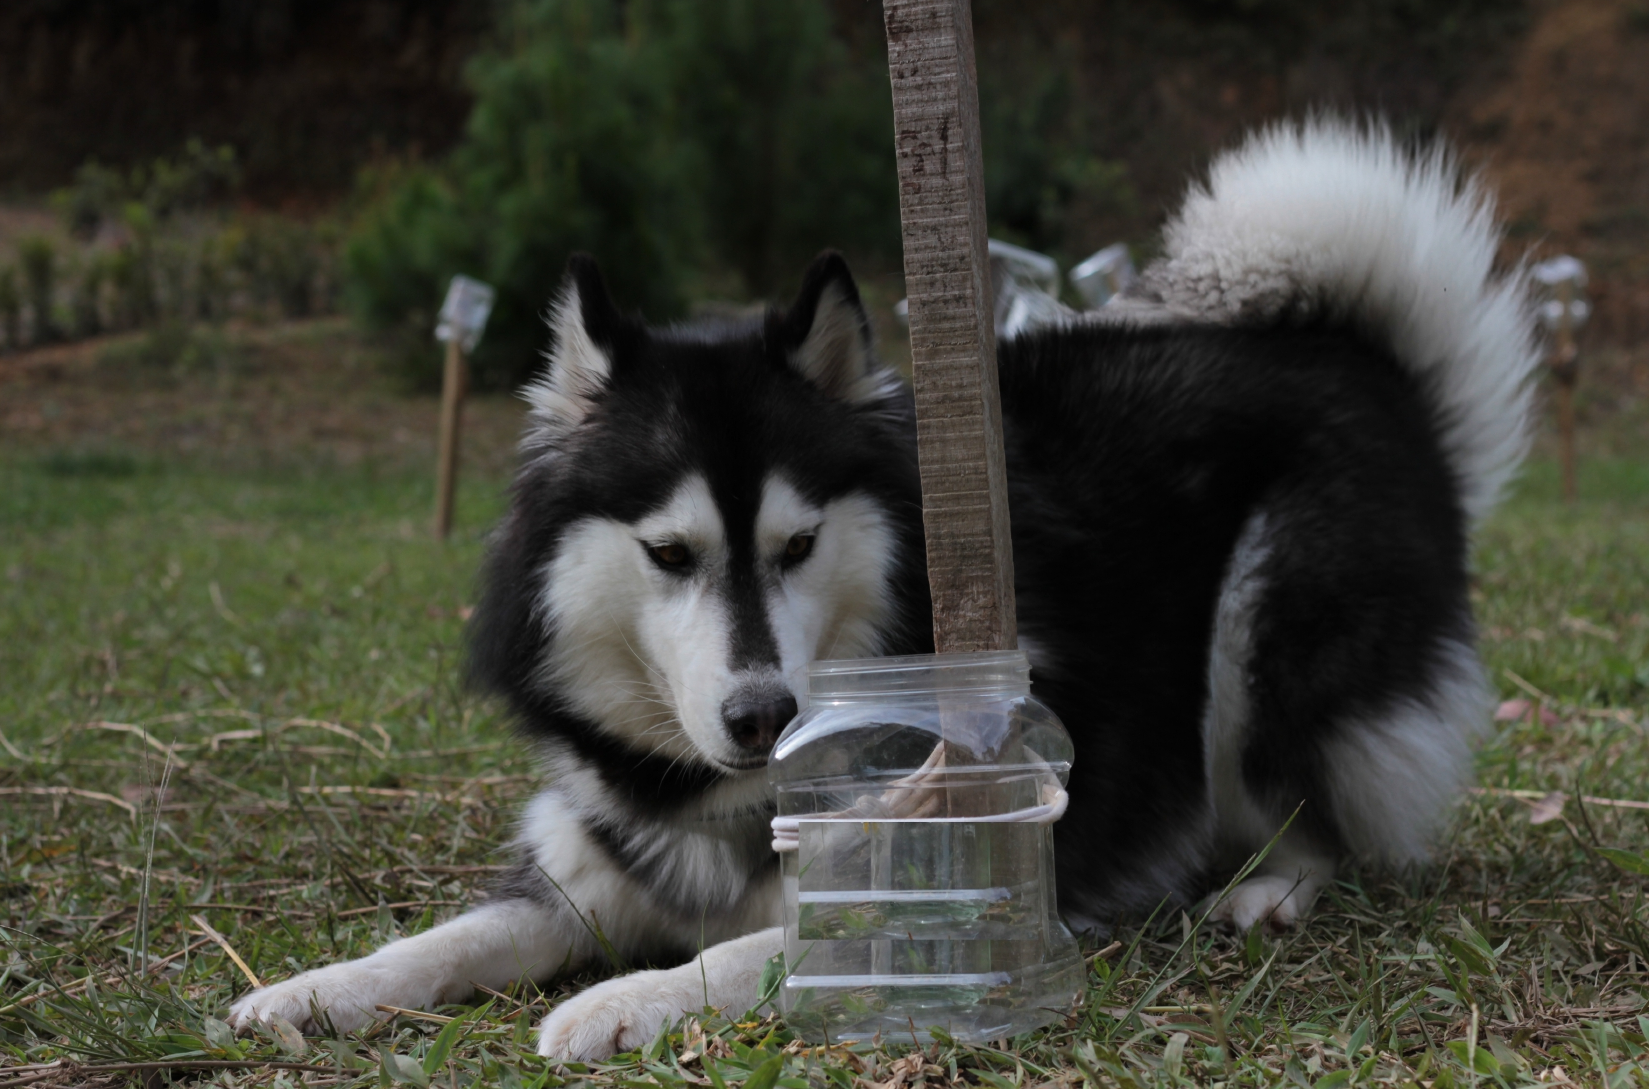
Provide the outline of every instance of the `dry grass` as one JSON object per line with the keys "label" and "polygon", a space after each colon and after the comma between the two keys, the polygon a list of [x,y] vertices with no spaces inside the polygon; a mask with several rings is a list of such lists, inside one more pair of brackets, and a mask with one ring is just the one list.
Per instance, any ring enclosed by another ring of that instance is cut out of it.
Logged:
{"label": "dry grass", "polygon": [[[104,404],[81,429],[55,420],[50,441],[9,433],[0,467],[0,855],[0,1089],[134,1083],[695,1086],[798,1089],[804,1086],[1280,1085],[1565,1083],[1649,1087],[1649,811],[1576,801],[1649,798],[1649,457],[1632,435],[1611,437],[1612,459],[1587,461],[1580,507],[1556,503],[1553,466],[1542,459],[1480,543],[1478,592],[1488,658],[1510,707],[1480,751],[1477,792],[1463,799],[1434,868],[1395,876],[1352,872],[1326,893],[1309,925],[1284,937],[1216,934],[1186,916],[1157,920],[1092,953],[1088,992],[1064,1024],[995,1046],[804,1048],[763,1012],[704,1015],[609,1065],[549,1067],[531,1053],[531,1027],[576,982],[393,1019],[351,1038],[230,1037],[217,1019],[249,984],[229,949],[261,980],[365,952],[392,935],[417,932],[473,900],[533,772],[492,707],[459,690],[454,664],[483,528],[499,509],[497,472],[478,469],[463,494],[459,539],[443,547],[424,537],[430,494],[423,456],[267,456],[221,437],[191,454],[157,440],[87,455]],[[359,401],[336,389],[331,410],[369,432],[380,418],[433,418],[433,403],[405,401],[367,383]],[[256,381],[303,383],[302,352],[289,378],[253,370]]]}

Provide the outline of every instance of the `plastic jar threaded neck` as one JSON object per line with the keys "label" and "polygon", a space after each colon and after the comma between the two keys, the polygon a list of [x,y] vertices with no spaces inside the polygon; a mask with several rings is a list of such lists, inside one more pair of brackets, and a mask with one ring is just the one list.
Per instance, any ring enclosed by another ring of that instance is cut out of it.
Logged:
{"label": "plastic jar threaded neck", "polygon": [[828,703],[942,698],[1010,698],[1030,693],[1030,663],[1022,650],[1006,650],[858,659],[814,661],[809,667],[808,694],[809,703]]}

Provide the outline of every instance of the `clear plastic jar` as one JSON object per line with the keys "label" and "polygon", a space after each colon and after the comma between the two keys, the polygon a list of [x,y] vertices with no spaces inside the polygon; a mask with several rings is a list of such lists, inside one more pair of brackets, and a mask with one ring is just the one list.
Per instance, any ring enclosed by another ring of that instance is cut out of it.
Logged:
{"label": "clear plastic jar", "polygon": [[810,668],[808,705],[779,738],[768,764],[778,800],[774,847],[781,852],[787,972],[779,999],[793,1030],[816,1043],[915,1033],[925,1041],[934,1026],[956,1039],[978,1043],[1048,1024],[1068,1008],[1084,981],[1078,945],[1057,914],[1052,823],[1062,813],[1073,746],[1058,718],[1030,693],[1029,664],[1023,652],[1010,651],[817,662]]}

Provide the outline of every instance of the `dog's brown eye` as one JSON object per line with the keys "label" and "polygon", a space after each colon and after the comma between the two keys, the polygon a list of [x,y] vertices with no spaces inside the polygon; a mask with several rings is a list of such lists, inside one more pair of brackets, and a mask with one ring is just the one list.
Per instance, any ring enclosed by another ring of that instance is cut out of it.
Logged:
{"label": "dog's brown eye", "polygon": [[806,558],[812,551],[815,539],[812,534],[796,534],[788,540],[784,553],[784,558],[787,563],[794,563]]}
{"label": "dog's brown eye", "polygon": [[648,554],[653,561],[663,567],[671,569],[679,569],[687,566],[691,560],[691,554],[685,546],[675,543],[667,543],[648,547]]}

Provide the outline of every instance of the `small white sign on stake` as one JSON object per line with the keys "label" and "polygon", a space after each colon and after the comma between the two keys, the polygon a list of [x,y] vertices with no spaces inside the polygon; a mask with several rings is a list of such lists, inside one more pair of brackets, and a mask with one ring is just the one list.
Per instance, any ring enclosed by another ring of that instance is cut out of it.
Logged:
{"label": "small white sign on stake", "polygon": [[443,539],[449,534],[452,522],[462,404],[467,388],[467,370],[464,357],[478,344],[495,299],[495,290],[485,283],[460,274],[453,276],[440,312],[434,336],[447,345],[443,377],[443,390],[440,420],[435,526],[436,537]]}
{"label": "small white sign on stake", "polygon": [[495,290],[488,284],[459,273],[452,278],[439,314],[435,335],[437,340],[447,343],[457,340],[462,350],[467,354],[473,351],[481,336],[495,300]]}
{"label": "small white sign on stake", "polygon": [[1567,317],[1567,328],[1572,331],[1585,323],[1591,311],[1589,303],[1579,295],[1587,283],[1587,274],[1584,264],[1578,259],[1569,255],[1561,255],[1535,265],[1530,272],[1534,280],[1551,291],[1553,297],[1545,301],[1539,308],[1538,313],[1544,326],[1552,333],[1563,333]]}
{"label": "small white sign on stake", "polygon": [[1539,306],[1538,313],[1542,323],[1554,337],[1553,353],[1548,365],[1556,385],[1564,498],[1573,503],[1577,494],[1575,436],[1574,392],[1578,377],[1579,352],[1574,334],[1590,315],[1591,307],[1581,294],[1587,283],[1585,264],[1571,255],[1561,255],[1535,265],[1531,271],[1532,278],[1552,294]]}

